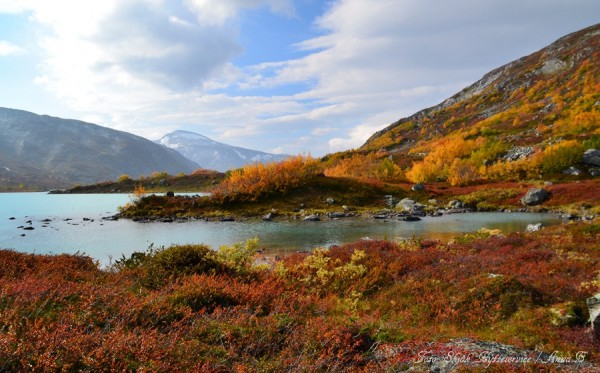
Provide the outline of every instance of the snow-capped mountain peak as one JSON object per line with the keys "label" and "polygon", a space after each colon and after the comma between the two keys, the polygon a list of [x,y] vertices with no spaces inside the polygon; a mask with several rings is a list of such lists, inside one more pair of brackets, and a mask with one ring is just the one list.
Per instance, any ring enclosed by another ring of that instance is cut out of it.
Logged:
{"label": "snow-capped mountain peak", "polygon": [[157,143],[177,151],[186,157],[200,164],[203,168],[216,170],[223,172],[232,169],[239,168],[247,164],[259,162],[260,163],[265,163],[283,160],[289,155],[274,154],[233,146],[215,141],[205,136],[193,132],[181,130],[177,130],[162,137]]}

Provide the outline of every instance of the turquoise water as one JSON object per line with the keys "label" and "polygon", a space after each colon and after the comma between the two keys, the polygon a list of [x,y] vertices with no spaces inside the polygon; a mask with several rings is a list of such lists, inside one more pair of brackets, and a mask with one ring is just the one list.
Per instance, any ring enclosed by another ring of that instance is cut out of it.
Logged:
{"label": "turquoise water", "polygon": [[[476,231],[483,227],[508,232],[525,230],[527,225],[532,223],[555,224],[561,221],[553,214],[501,213],[452,214],[439,217],[428,217],[419,222],[382,221],[373,219],[357,218],[316,222],[293,221],[271,222],[221,222],[189,221],[181,223],[136,223],[128,220],[104,221],[102,217],[113,215],[118,211],[118,207],[130,201],[131,197],[123,194],[52,195],[44,193],[0,193],[0,248],[9,248],[24,252],[47,253],[84,253],[97,259],[104,264],[137,251],[142,251],[151,245],[166,246],[173,244],[204,243],[213,247],[242,241],[258,236],[267,254],[278,254],[349,242],[365,238],[398,240],[415,237],[448,238],[459,233]],[[24,230],[18,226],[32,226],[34,230]]]}

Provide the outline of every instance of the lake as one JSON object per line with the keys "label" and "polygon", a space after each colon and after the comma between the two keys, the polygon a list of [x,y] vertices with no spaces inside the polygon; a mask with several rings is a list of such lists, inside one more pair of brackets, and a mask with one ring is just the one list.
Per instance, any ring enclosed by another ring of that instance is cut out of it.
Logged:
{"label": "lake", "polygon": [[[158,247],[174,244],[203,243],[215,248],[258,236],[266,254],[277,254],[354,241],[367,238],[397,240],[415,237],[447,238],[463,232],[474,232],[482,228],[499,229],[505,232],[524,231],[528,224],[542,223],[548,225],[560,223],[560,219],[553,214],[511,213],[486,213],[452,214],[435,217],[427,217],[418,222],[385,221],[363,218],[347,218],[335,221],[329,220],[318,222],[291,221],[269,222],[256,221],[246,222],[189,221],[178,223],[138,223],[128,220],[106,221],[101,218],[117,213],[118,207],[130,202],[131,196],[124,194],[78,194],[16,193],[0,193],[0,247],[24,252],[47,253],[84,253],[98,260],[105,265],[111,260],[130,255],[133,251],[143,251],[151,245]],[[34,230],[24,230],[20,227],[32,226]]]}

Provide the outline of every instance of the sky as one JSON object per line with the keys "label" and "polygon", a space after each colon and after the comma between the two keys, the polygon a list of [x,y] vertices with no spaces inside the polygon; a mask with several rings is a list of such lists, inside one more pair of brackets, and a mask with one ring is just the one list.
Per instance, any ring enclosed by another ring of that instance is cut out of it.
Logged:
{"label": "sky", "polygon": [[438,103],[481,78],[486,72],[540,49],[566,34],[600,22],[600,0],[591,0],[153,0],[0,0],[0,106],[66,118],[83,120],[155,140],[176,129],[192,131],[229,144],[273,153],[322,155],[361,146],[369,136],[397,120]]}

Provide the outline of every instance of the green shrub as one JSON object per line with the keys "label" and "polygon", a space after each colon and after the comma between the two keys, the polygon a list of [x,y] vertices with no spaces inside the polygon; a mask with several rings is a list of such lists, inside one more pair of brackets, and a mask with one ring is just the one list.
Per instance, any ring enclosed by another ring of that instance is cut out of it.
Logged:
{"label": "green shrub", "polygon": [[213,252],[207,245],[175,245],[170,247],[157,249],[150,247],[145,253],[135,252],[128,258],[124,257],[116,262],[112,269],[117,271],[139,269],[142,284],[150,288],[158,288],[170,278],[179,277],[195,274],[210,274],[223,272],[222,265],[215,261]]}
{"label": "green shrub", "polygon": [[257,251],[259,247],[258,244],[259,241],[257,237],[247,240],[245,244],[240,242],[227,246],[228,245],[221,246],[217,252],[213,253],[213,258],[218,263],[236,274],[246,274],[253,271],[253,266]]}
{"label": "green shrub", "polygon": [[130,176],[126,174],[123,174],[118,177],[117,182],[122,183],[120,182],[130,181],[131,179],[131,177]]}
{"label": "green shrub", "polygon": [[169,275],[185,275],[205,273],[215,269],[216,264],[212,257],[210,247],[203,245],[175,245],[157,252],[149,261],[149,267],[154,271],[163,273]]}
{"label": "green shrub", "polygon": [[163,171],[158,172],[158,171],[152,173],[151,178],[156,181],[158,181],[162,179],[165,179],[169,177],[169,175],[167,172]]}
{"label": "green shrub", "polygon": [[552,145],[546,148],[541,155],[540,166],[542,171],[546,173],[553,173],[561,171],[580,162],[584,151],[582,145],[576,141],[572,140],[570,141],[566,141]]}
{"label": "green shrub", "polygon": [[587,140],[583,142],[583,146],[586,150],[589,149],[600,149],[600,135],[598,134],[594,134]]}

